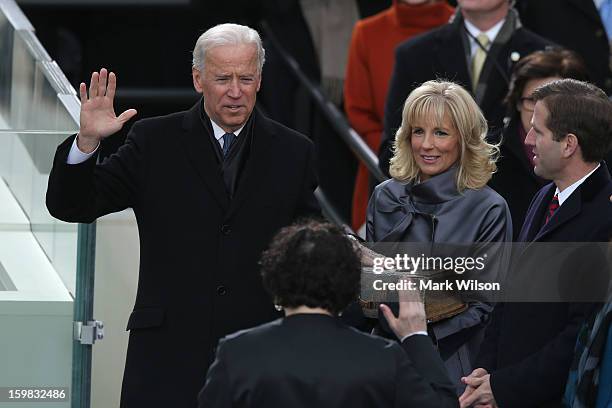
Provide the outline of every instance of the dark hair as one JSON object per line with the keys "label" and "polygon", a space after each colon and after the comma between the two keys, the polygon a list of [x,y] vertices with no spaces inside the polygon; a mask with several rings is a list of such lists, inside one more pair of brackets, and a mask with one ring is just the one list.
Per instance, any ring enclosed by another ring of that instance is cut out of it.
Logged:
{"label": "dark hair", "polygon": [[331,224],[314,221],[308,221],[283,228],[274,238],[269,248],[262,254],[261,269],[264,287],[274,298],[275,303],[285,307],[297,307],[302,305],[323,308],[335,314],[346,308],[350,302],[356,299],[359,291],[361,270],[359,256],[352,244],[339,228]]}
{"label": "dark hair", "polygon": [[576,135],[585,162],[600,162],[609,150],[612,139],[612,103],[601,89],[591,84],[571,79],[562,79],[538,88],[533,92],[534,101],[543,101],[549,113],[546,126],[553,134],[553,139],[558,141],[563,139],[569,133]]}
{"label": "dark hair", "polygon": [[514,68],[505,102],[510,113],[515,111],[526,85],[529,80],[546,78],[556,76],[562,78],[571,78],[582,81],[589,81],[588,71],[581,57],[576,52],[556,47],[534,52],[526,56],[519,61]]}

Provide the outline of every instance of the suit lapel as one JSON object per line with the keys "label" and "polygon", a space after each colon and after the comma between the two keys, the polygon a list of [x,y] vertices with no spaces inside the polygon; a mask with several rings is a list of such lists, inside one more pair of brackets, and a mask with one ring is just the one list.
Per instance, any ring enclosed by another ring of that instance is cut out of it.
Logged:
{"label": "suit lapel", "polygon": [[552,182],[548,187],[547,191],[543,193],[538,193],[537,198],[538,202],[534,203],[531,211],[527,215],[523,228],[527,228],[526,232],[522,230],[518,241],[527,242],[532,242],[535,238],[540,230],[550,201],[556,188]]}
{"label": "suit lapel", "polygon": [[433,53],[437,58],[437,67],[447,67],[452,66],[455,72],[433,72],[436,77],[443,75],[447,79],[460,84],[469,90],[472,89],[472,82],[467,63],[467,54],[463,39],[463,23],[460,21],[455,21],[446,25],[444,30],[440,30],[436,39],[435,49]]}
{"label": "suit lapel", "polygon": [[[490,100],[499,101],[499,95],[503,95],[507,85],[506,79],[500,74],[498,66],[503,70],[507,65],[508,57],[511,46],[511,41],[505,44],[500,44],[494,43],[484,63],[481,75],[479,79],[479,83],[484,83],[486,87],[483,95],[476,95],[476,99],[479,106],[495,106]],[[486,117],[489,112],[484,112]]]}
{"label": "suit lapel", "polygon": [[268,120],[254,108],[253,115],[253,128],[251,138],[251,150],[237,187],[234,197],[231,201],[228,216],[232,216],[257,189],[262,182],[268,182],[269,177],[268,173],[271,165],[274,161],[274,155],[275,149],[274,140],[276,136],[270,128]]}
{"label": "suit lapel", "polygon": [[[533,240],[538,241],[547,235],[551,233],[565,224],[580,213],[581,209],[581,202],[582,202],[580,189],[578,188],[572,193],[552,217],[547,224],[542,227]],[[546,215],[546,210],[544,213],[544,218]],[[546,207],[548,207],[547,203]]]}
{"label": "suit lapel", "polygon": [[225,211],[229,206],[229,198],[225,189],[219,163],[215,153],[211,144],[209,131],[203,124],[200,116],[202,107],[201,100],[186,113],[183,122],[183,126],[182,139],[181,143],[185,150],[187,156],[215,200]]}
{"label": "suit lapel", "polygon": [[[448,79],[465,87],[468,91],[472,92],[473,87],[470,69],[469,48],[469,40],[464,32],[463,18],[459,15],[443,29],[439,31],[434,53],[437,59],[437,67],[445,67],[452,66],[455,72],[435,72],[436,77],[442,75]],[[498,73],[493,59],[486,57],[479,82],[486,82],[487,86],[484,95],[475,96],[477,103],[481,106],[496,106],[500,93],[503,93],[507,81]],[[506,65],[512,41],[508,41],[495,55],[501,67]],[[492,98],[497,102],[492,104],[487,100]],[[489,113],[485,112],[485,117]]]}
{"label": "suit lapel", "polygon": [[[600,167],[596,170],[572,193],[558,210],[556,214],[552,217],[548,224],[541,229],[533,240],[540,240],[547,235],[556,230],[564,225],[581,212],[582,208],[582,203],[591,201],[597,194],[610,180],[609,172],[605,162],[601,162]],[[552,192],[546,195],[552,198]]]}

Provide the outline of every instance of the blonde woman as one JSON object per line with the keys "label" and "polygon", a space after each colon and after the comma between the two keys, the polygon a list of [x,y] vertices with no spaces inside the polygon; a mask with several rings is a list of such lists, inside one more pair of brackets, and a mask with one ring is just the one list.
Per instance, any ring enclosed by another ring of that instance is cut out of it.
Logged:
{"label": "blonde woman", "polygon": [[[406,100],[402,115],[402,124],[395,137],[394,153],[390,168],[391,178],[376,187],[369,204],[367,222],[367,239],[371,242],[414,242],[427,243],[433,255],[449,245],[461,246],[477,253],[486,243],[511,241],[512,235],[511,217],[505,200],[486,185],[495,171],[498,147],[486,142],[487,123],[478,106],[468,92],[455,83],[442,81],[428,81],[413,91]],[[487,321],[494,305],[477,295],[463,298],[468,307],[461,313],[430,325],[429,332],[434,336],[451,377],[461,392],[460,377],[471,372],[471,364],[477,353]],[[507,262],[508,253],[498,244],[487,253],[487,266],[477,278],[490,282],[500,280],[499,271]]]}

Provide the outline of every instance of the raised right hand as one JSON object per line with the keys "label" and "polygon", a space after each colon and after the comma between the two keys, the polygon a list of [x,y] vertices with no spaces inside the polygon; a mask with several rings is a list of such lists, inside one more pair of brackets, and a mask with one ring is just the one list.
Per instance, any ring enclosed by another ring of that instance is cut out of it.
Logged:
{"label": "raised right hand", "polygon": [[137,114],[136,109],[128,109],[122,113],[117,117],[115,113],[113,105],[116,87],[116,75],[112,72],[108,73],[107,69],[103,68],[98,72],[93,72],[91,78],[88,97],[85,83],[81,83],[79,89],[81,102],[80,119],[80,129],[77,141],[77,145],[81,151],[88,153],[94,151],[101,140],[119,131],[127,121]]}

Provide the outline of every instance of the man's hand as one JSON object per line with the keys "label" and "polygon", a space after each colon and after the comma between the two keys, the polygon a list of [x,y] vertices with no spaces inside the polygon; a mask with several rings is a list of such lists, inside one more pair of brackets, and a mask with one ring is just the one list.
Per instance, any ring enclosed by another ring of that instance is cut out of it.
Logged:
{"label": "man's hand", "polygon": [[421,299],[419,291],[415,290],[400,290],[398,293],[400,302],[399,317],[395,317],[389,307],[383,304],[380,305],[381,310],[390,327],[394,333],[400,340],[406,336],[413,333],[427,330],[426,315],[423,302]]}
{"label": "man's hand", "polygon": [[471,374],[470,375],[466,377],[462,377],[461,380],[462,384],[463,383],[467,385],[463,393],[460,398],[460,402],[461,401],[471,395],[476,389],[476,388],[471,386],[465,381],[470,378],[479,378],[483,377],[488,374],[487,370],[486,370],[482,368],[478,368],[474,370],[473,370]]}
{"label": "man's hand", "polygon": [[93,72],[91,78],[88,97],[85,83],[81,83],[79,89],[81,102],[80,121],[80,129],[77,141],[77,145],[82,152],[89,153],[96,149],[101,140],[119,131],[127,121],[137,114],[136,109],[128,109],[117,117],[114,110],[113,104],[116,87],[116,77],[114,73],[110,73],[103,67],[100,72]]}
{"label": "man's hand", "polygon": [[484,407],[489,407],[496,408],[497,405],[490,386],[490,374],[486,373],[486,370],[480,368],[475,370],[467,377],[462,377],[462,382],[468,386],[459,399],[460,405],[461,408],[475,407],[479,408]]}

